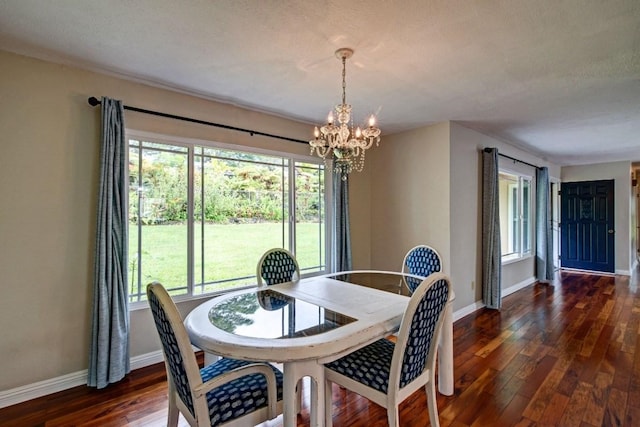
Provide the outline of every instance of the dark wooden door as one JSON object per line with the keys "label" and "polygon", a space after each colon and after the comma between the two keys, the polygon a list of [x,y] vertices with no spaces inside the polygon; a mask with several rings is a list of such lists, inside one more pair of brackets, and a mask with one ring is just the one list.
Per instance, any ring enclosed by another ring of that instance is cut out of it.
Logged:
{"label": "dark wooden door", "polygon": [[591,181],[562,183],[561,190],[561,267],[606,272],[614,272],[615,267],[614,248],[615,239],[614,218],[614,180],[604,180],[600,181]]}

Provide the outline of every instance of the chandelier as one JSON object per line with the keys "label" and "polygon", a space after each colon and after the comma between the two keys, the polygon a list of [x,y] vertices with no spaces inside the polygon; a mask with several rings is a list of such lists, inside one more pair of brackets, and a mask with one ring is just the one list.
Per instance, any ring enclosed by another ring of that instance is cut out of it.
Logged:
{"label": "chandelier", "polygon": [[375,126],[375,117],[371,114],[367,126],[362,129],[359,127],[355,128],[351,119],[352,106],[346,103],[346,60],[352,56],[354,52],[351,48],[340,48],[335,53],[336,57],[342,61],[342,103],[335,106],[335,111],[338,123],[334,123],[334,113],[330,112],[327,119],[327,123],[319,128],[316,126],[314,130],[314,139],[309,141],[312,156],[314,153],[326,160],[333,160],[333,170],[346,180],[348,174],[355,170],[359,172],[363,170],[365,158],[365,153],[375,142],[377,147],[380,140],[380,129]]}

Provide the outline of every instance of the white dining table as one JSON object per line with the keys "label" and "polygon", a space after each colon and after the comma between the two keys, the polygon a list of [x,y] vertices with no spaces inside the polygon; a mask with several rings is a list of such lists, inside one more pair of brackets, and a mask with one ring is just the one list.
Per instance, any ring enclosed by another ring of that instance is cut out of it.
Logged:
{"label": "white dining table", "polygon": [[[398,330],[409,300],[409,296],[387,290],[351,283],[342,279],[320,276],[264,287],[235,291],[212,299],[195,308],[185,319],[185,325],[192,343],[203,351],[225,357],[256,361],[268,361],[282,364],[284,377],[283,394],[283,422],[285,427],[297,426],[296,386],[301,378],[311,377],[310,421],[312,426],[322,427],[325,423],[324,393],[325,385],[323,365]],[[400,277],[402,273],[379,272]]]}

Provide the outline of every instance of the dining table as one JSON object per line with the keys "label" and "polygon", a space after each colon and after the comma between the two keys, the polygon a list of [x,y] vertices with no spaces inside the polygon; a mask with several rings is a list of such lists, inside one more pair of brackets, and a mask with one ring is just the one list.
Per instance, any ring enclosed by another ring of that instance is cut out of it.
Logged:
{"label": "dining table", "polygon": [[[310,377],[310,425],[316,427],[325,426],[325,414],[324,400],[325,386],[323,365],[397,331],[410,298],[407,281],[420,281],[425,278],[404,273],[366,270],[359,270],[305,278],[279,284],[233,291],[204,302],[189,313],[184,322],[192,344],[206,352],[225,357],[254,361],[266,361],[283,364],[283,423],[285,427],[296,427],[298,407],[296,388],[303,377]],[[440,349],[445,355],[439,359],[439,377],[446,376],[451,385],[450,395],[453,390],[453,350],[445,342],[448,303]],[[443,393],[443,380],[438,387]]]}

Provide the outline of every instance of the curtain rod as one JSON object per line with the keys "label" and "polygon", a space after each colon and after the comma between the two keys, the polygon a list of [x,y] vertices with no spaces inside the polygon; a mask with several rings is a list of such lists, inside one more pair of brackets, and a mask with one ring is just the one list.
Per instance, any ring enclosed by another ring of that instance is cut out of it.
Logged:
{"label": "curtain rod", "polygon": [[[527,165],[536,169],[541,169],[541,167],[515,158],[498,152],[498,155],[503,157],[515,161],[513,162],[518,162]],[[490,152],[491,149],[487,147],[487,148],[484,149],[485,152]]]}
{"label": "curtain rod", "polygon": [[[259,135],[284,140],[300,143],[308,144],[308,141],[301,140],[277,135],[262,132],[248,129],[231,126],[197,119],[176,115],[150,110],[124,105],[122,107],[126,110],[147,114],[178,120],[226,129],[248,133],[252,136]],[[101,101],[95,97],[88,97],[88,103],[92,106],[96,106],[101,104]]]}

